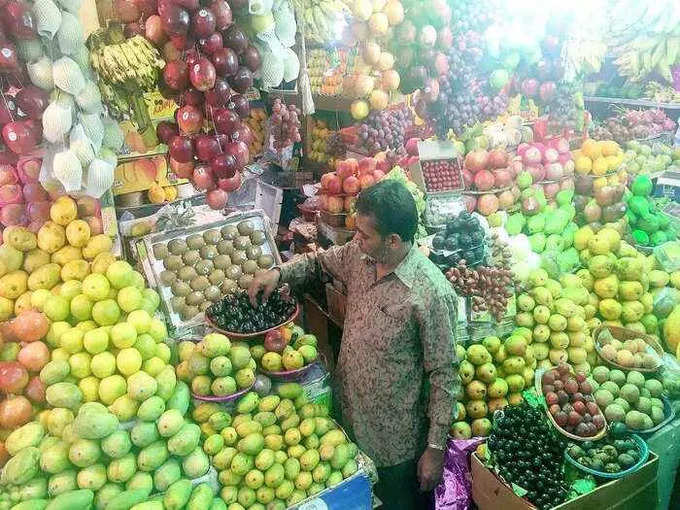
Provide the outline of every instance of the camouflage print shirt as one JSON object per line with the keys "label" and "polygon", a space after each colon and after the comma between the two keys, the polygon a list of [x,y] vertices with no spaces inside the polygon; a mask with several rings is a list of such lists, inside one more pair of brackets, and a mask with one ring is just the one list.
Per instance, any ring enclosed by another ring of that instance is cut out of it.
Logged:
{"label": "camouflage print shirt", "polygon": [[[441,272],[418,249],[413,248],[393,272],[377,280],[375,263],[361,252],[357,243],[351,242],[342,247],[334,247],[324,252],[302,255],[281,267],[281,280],[295,286],[319,283],[322,270],[332,274],[347,287],[347,302],[344,329],[335,376],[339,394],[344,423],[354,435],[361,449],[373,459],[378,467],[392,466],[419,457],[427,443],[444,446],[455,406],[455,397],[460,386],[454,339],[456,316],[456,294]],[[429,380],[429,399],[425,388]]]}

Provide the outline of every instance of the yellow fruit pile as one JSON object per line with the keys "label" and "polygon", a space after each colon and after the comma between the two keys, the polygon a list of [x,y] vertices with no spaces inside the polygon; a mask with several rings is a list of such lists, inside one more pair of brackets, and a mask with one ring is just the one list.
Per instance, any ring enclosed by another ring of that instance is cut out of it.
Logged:
{"label": "yellow fruit pile", "polygon": [[352,74],[355,60],[353,54],[343,49],[332,49],[316,48],[309,51],[308,58],[308,69],[312,92],[314,94],[318,94],[334,96],[338,96],[342,94],[342,77],[347,74]]}
{"label": "yellow fruit pile", "polygon": [[326,153],[327,149],[327,145],[326,142],[332,131],[328,128],[327,123],[321,120],[313,120],[312,128],[310,134],[310,151],[308,151],[310,161],[311,160],[323,164],[328,163],[331,169],[334,169],[335,165],[335,161],[333,157]]}
{"label": "yellow fruit pile", "polygon": [[620,167],[624,159],[624,153],[620,146],[615,142],[610,140],[602,141],[598,141],[591,139],[587,139],[583,143],[580,149],[571,152],[575,165],[575,169],[577,173],[587,175],[602,176],[615,171]]}
{"label": "yellow fruit pile", "polygon": [[262,108],[251,108],[249,116],[246,120],[246,122],[252,133],[252,139],[249,148],[249,153],[253,156],[261,154],[263,150],[264,138],[264,127],[267,116],[265,110]]}

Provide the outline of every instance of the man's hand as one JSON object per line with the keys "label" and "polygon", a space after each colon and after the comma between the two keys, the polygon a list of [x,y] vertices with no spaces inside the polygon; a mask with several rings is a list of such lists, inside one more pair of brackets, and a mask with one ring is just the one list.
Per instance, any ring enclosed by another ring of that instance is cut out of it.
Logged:
{"label": "man's hand", "polygon": [[259,292],[263,291],[263,301],[266,301],[272,293],[275,290],[280,279],[280,271],[276,269],[273,269],[256,276],[252,281],[248,289],[248,294],[253,307],[258,307],[257,297]]}
{"label": "man's hand", "polygon": [[441,479],[443,470],[444,452],[435,448],[427,447],[418,462],[417,467],[417,474],[420,485],[420,490],[424,492],[428,492],[434,489]]}

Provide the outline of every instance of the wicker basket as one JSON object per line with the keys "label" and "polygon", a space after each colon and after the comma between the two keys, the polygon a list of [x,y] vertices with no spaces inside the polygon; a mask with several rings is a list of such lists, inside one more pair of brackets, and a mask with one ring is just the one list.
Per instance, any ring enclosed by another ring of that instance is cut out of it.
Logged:
{"label": "wicker basket", "polygon": [[[595,441],[601,439],[607,435],[607,422],[603,410],[598,408],[605,421],[605,425],[598,433],[593,436],[587,437],[582,437],[571,433],[565,430],[557,424],[549,411],[544,399],[543,398],[544,407],[549,420],[559,433],[575,441]],[[542,376],[548,370],[540,369],[535,372],[534,384],[537,394],[543,396],[542,385]],[[570,373],[574,373],[570,366]],[[556,367],[551,367],[551,369],[558,368]]]}
{"label": "wicker basket", "polygon": [[[654,373],[661,367],[662,363],[661,358],[664,352],[660,344],[650,335],[645,334],[629,329],[616,326],[601,325],[595,328],[592,335],[598,355],[606,364],[624,371],[629,371],[633,370],[644,373]],[[631,340],[637,338],[642,338],[658,357],[656,367],[652,368],[625,367],[613,361],[608,360],[603,357],[601,353],[601,347],[598,341],[599,335],[604,329],[608,329],[614,338],[622,342],[626,340]]]}

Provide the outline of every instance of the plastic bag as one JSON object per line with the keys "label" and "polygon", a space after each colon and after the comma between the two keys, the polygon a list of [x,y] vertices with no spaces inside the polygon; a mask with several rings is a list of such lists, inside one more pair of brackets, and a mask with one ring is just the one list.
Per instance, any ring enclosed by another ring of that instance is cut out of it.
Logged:
{"label": "plastic bag", "polygon": [[659,319],[666,318],[680,302],[680,291],[674,288],[669,287],[665,287],[654,293],[653,304],[653,312]]}
{"label": "plastic bag", "polygon": [[435,489],[435,510],[468,510],[472,505],[472,491],[469,461],[469,455],[476,449],[478,445],[484,442],[485,438],[475,438],[467,440],[459,440],[449,439],[445,453],[442,480]]}
{"label": "plastic bag", "polygon": [[680,242],[672,241],[673,242],[668,242],[654,248],[654,254],[659,264],[663,270],[670,273],[680,269]]}

